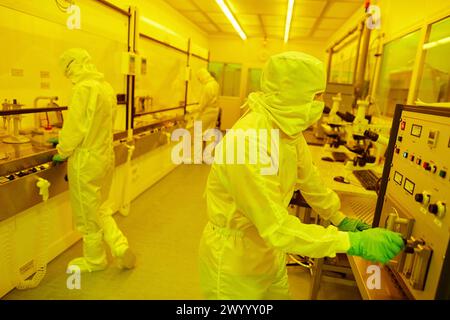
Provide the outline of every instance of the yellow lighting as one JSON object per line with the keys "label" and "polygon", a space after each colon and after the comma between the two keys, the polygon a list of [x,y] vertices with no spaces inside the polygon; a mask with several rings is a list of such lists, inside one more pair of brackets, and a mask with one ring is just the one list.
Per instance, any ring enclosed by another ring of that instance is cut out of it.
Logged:
{"label": "yellow lighting", "polygon": [[440,46],[447,43],[450,43],[450,37],[446,37],[446,38],[441,39],[437,41],[432,42],[424,44],[423,46],[423,50],[426,50]]}
{"label": "yellow lighting", "polygon": [[177,36],[179,35],[172,30],[150,19],[143,16],[142,17],[141,15],[140,20],[150,25],[166,32],[173,35]]}
{"label": "yellow lighting", "polygon": [[236,20],[228,7],[224,2],[223,0],[216,0],[217,5],[218,4],[225,15],[231,23],[236,31],[242,39],[242,40],[246,40],[247,38],[246,34],[244,32],[241,27]]}
{"label": "yellow lighting", "polygon": [[289,0],[287,13],[286,20],[285,28],[284,41],[286,43],[288,42],[291,24],[293,11],[294,4],[294,0]]}

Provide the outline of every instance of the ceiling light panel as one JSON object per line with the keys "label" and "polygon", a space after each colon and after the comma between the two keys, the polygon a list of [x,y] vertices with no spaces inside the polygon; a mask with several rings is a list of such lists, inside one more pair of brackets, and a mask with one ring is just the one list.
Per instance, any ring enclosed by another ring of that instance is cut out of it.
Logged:
{"label": "ceiling light panel", "polygon": [[216,0],[216,2],[221,9],[223,13],[227,18],[233,27],[236,32],[238,33],[242,40],[246,40],[247,38],[246,34],[245,33],[242,29],[242,28],[236,19],[233,13],[229,7],[224,1],[225,0]]}

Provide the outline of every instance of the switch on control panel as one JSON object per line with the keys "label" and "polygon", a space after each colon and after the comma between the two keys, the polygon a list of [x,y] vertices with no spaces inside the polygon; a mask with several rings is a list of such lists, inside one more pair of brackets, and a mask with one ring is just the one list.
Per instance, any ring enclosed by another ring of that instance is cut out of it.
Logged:
{"label": "switch on control panel", "polygon": [[416,194],[415,197],[415,201],[422,204],[423,206],[427,206],[430,202],[431,196],[427,191],[424,191],[424,192]]}
{"label": "switch on control panel", "polygon": [[444,202],[438,201],[438,202],[434,204],[430,204],[428,208],[429,212],[435,215],[439,218],[441,219],[445,216],[446,210],[446,206]]}

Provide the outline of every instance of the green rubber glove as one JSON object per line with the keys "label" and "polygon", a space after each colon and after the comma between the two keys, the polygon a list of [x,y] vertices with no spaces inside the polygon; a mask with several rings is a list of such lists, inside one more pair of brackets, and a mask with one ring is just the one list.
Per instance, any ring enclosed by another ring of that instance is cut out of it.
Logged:
{"label": "green rubber glove", "polygon": [[55,154],[52,159],[52,160],[55,164],[65,162],[66,160],[66,158],[64,158],[60,155],[59,154]]}
{"label": "green rubber glove", "polygon": [[362,232],[348,232],[351,246],[347,253],[354,256],[359,256],[367,260],[374,262],[380,262],[384,264],[399,254],[404,247],[403,239],[399,233],[395,233],[385,229],[375,228],[362,231]]}
{"label": "green rubber glove", "polygon": [[371,228],[371,226],[358,219],[348,218],[350,217],[345,217],[342,221],[338,226],[338,229],[341,231],[350,232],[354,232],[363,231]]}
{"label": "green rubber glove", "polygon": [[59,143],[59,138],[57,137],[52,137],[51,139],[50,137],[47,141],[50,143],[51,143],[55,145]]}

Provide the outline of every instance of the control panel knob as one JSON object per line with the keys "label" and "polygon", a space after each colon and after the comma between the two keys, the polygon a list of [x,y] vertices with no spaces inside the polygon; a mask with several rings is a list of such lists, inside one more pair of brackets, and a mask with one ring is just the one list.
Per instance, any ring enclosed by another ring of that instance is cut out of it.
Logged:
{"label": "control panel knob", "polygon": [[435,215],[439,218],[443,218],[445,216],[446,210],[446,205],[440,201],[439,201],[435,204],[431,204],[428,208],[429,212]]}
{"label": "control panel knob", "polygon": [[26,173],[22,171],[21,171],[16,174],[18,177],[22,177],[26,175]]}
{"label": "control panel knob", "polygon": [[415,197],[415,201],[424,205],[425,206],[429,204],[431,196],[427,191],[424,191],[424,192],[416,194]]}
{"label": "control panel knob", "polygon": [[429,205],[428,209],[430,213],[435,214],[437,214],[438,210],[437,204],[433,204]]}
{"label": "control panel knob", "polygon": [[424,203],[423,202],[424,197],[422,193],[419,193],[415,195],[415,201],[420,203]]}

